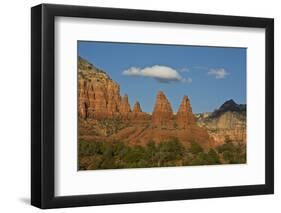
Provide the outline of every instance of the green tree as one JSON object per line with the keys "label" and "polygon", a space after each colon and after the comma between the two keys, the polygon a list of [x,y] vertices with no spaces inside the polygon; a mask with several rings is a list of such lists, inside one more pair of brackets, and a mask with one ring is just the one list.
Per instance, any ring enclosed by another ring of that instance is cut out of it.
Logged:
{"label": "green tree", "polygon": [[206,155],[207,164],[211,165],[215,164],[219,164],[220,162],[219,156],[217,152],[213,149],[210,149],[208,152],[207,157]]}
{"label": "green tree", "polygon": [[192,140],[189,151],[193,154],[195,155],[200,153],[203,152],[203,148],[197,143],[193,141]]}

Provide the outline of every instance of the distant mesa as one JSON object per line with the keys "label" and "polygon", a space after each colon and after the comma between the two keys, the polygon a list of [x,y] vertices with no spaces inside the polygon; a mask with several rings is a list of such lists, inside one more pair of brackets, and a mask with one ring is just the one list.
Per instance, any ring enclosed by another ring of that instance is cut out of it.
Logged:
{"label": "distant mesa", "polygon": [[238,104],[232,99],[223,103],[218,109],[211,113],[201,113],[196,115],[197,119],[197,124],[202,127],[206,128],[209,133],[214,139],[218,145],[223,144],[227,137],[227,140],[233,141],[241,143],[246,143],[246,123],[247,125],[246,118],[247,120],[246,113],[246,104]]}
{"label": "distant mesa", "polygon": [[222,104],[219,108],[220,109],[215,110],[211,115],[211,117],[217,117],[224,113],[228,111],[233,112],[246,112],[246,105],[244,104],[238,104],[232,99],[231,99],[227,101]]}

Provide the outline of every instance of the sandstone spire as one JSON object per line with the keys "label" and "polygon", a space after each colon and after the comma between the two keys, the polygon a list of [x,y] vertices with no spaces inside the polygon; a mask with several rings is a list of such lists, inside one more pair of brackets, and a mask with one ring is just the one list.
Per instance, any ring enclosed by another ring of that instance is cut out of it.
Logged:
{"label": "sandstone spire", "polygon": [[142,112],[140,104],[137,100],[133,108],[133,113],[141,113]]}
{"label": "sandstone spire", "polygon": [[129,105],[128,96],[126,93],[122,99],[120,108],[120,112],[121,114],[125,114],[131,112],[130,103]]}
{"label": "sandstone spire", "polygon": [[195,118],[192,112],[192,110],[188,96],[184,96],[177,113],[176,118],[177,127],[180,128],[185,128],[190,125],[193,124],[195,124]]}
{"label": "sandstone spire", "polygon": [[159,91],[157,95],[156,101],[152,115],[152,126],[155,127],[169,127],[173,126],[173,113],[171,105],[165,95],[162,91]]}

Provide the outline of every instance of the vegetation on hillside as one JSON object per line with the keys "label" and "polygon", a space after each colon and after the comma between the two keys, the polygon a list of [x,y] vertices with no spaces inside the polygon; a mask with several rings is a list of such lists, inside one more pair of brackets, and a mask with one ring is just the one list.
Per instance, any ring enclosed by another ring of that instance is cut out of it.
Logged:
{"label": "vegetation on hillside", "polygon": [[120,141],[112,142],[100,142],[94,141],[90,142],[82,141],[79,142],[79,170],[111,169],[124,168],[137,168],[160,167],[180,166],[203,165],[230,164],[238,164],[246,162],[246,149],[245,144],[236,143],[231,141],[227,141],[222,145],[214,149],[209,149],[208,151],[204,151],[202,147],[195,142],[191,142],[191,146],[189,148],[185,148],[177,139],[172,139],[157,144],[153,141],[151,141],[144,146],[136,145],[130,146]]}

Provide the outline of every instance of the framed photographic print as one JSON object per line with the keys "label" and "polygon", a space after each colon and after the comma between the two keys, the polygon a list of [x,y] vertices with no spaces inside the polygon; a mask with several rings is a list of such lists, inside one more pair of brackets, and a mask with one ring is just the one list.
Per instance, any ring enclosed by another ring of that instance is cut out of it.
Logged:
{"label": "framed photographic print", "polygon": [[122,9],[42,4],[31,8],[32,68],[32,85],[31,196],[32,205],[42,208],[51,208],[98,205],[161,201],[266,194],[273,194],[274,188],[274,20],[269,18],[261,18]]}

